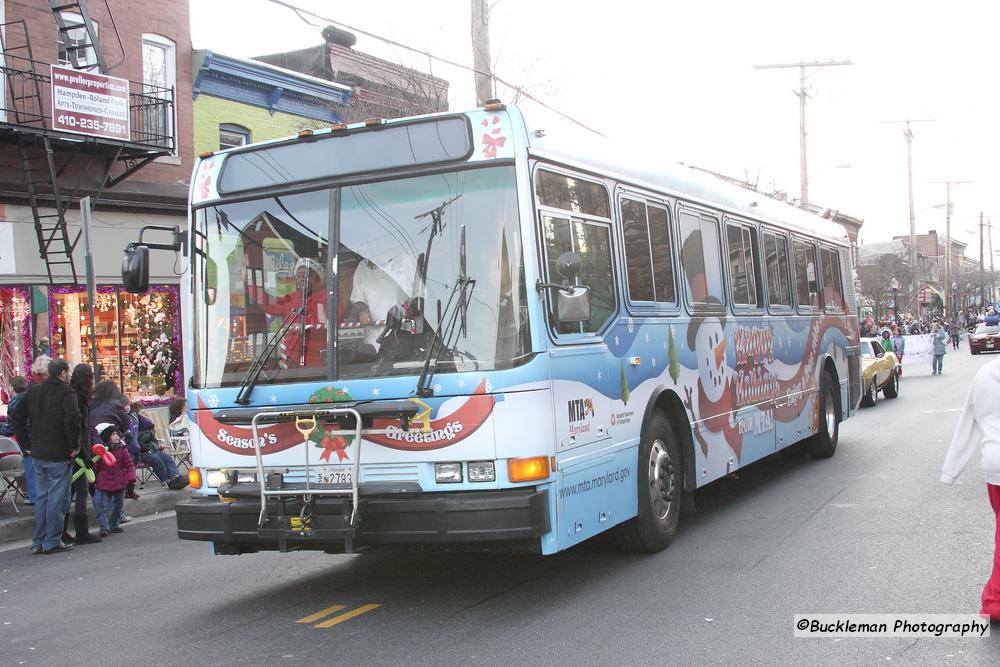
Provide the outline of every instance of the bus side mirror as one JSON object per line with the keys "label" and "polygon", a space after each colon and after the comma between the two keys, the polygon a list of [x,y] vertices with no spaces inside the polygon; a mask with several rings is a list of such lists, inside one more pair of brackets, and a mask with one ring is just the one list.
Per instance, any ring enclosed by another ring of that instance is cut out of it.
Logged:
{"label": "bus side mirror", "polygon": [[591,312],[590,291],[589,287],[582,286],[567,288],[571,291],[556,290],[556,309],[557,319],[561,323],[588,322],[591,318]]}
{"label": "bus side mirror", "polygon": [[122,261],[122,280],[127,292],[134,294],[147,293],[149,286],[149,247],[133,243],[126,248]]}

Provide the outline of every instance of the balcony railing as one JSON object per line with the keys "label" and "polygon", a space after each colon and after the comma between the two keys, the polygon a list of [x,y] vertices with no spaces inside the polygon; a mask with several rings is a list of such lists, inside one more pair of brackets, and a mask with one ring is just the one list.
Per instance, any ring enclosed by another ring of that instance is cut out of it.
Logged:
{"label": "balcony railing", "polygon": [[[10,129],[53,130],[49,64],[7,54],[0,70],[4,91],[0,113],[0,127]],[[172,153],[175,149],[174,126],[175,91],[171,88],[164,88],[143,83],[129,81],[129,105],[130,127],[129,140],[94,137],[102,142],[131,144],[138,148]],[[83,137],[87,135],[73,133],[73,136]]]}

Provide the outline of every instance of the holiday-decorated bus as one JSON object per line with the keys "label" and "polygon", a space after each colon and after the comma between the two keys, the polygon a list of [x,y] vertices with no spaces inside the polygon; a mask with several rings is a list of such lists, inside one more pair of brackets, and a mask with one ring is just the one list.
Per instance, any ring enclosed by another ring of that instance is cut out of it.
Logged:
{"label": "holiday-decorated bus", "polygon": [[[418,548],[516,549],[551,554],[611,529],[630,547],[653,552],[668,546],[694,490],[803,439],[815,458],[834,454],[840,422],[853,414],[860,399],[859,343],[850,249],[843,230],[834,223],[641,150],[630,152],[555,125],[538,125],[516,108],[493,102],[478,110],[333,127],[202,156],[194,169],[187,249],[191,263],[182,292],[194,496],[176,506],[179,537],[209,542],[217,554],[313,549],[334,552]],[[134,244],[126,255],[125,278],[141,283],[146,249]]]}

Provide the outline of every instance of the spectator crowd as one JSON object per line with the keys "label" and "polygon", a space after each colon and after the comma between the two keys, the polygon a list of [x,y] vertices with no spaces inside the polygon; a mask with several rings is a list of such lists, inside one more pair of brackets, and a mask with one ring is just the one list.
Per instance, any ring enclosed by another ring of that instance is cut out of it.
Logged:
{"label": "spectator crowd", "polygon": [[[66,360],[40,356],[31,367],[34,383],[21,376],[12,379],[7,424],[0,424],[0,435],[13,438],[21,450],[24,462],[26,503],[35,507],[35,529],[30,551],[36,554],[50,554],[71,550],[74,544],[98,543],[111,534],[124,533],[123,525],[132,519],[125,512],[125,498],[136,499],[137,466],[148,467],[161,483],[174,490],[183,489],[189,483],[155,433],[155,427],[138,403],[129,403],[115,382],[106,380],[95,383],[94,368],[84,363],[71,368]],[[171,430],[185,428],[184,399],[178,398],[170,405]],[[98,532],[91,532],[88,511],[89,498],[93,503]]]}

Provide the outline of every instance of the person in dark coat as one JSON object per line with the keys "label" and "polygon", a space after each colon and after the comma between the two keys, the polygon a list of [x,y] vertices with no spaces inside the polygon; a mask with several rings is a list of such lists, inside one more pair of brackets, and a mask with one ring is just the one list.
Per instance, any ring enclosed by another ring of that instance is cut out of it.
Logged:
{"label": "person in dark coat", "polygon": [[69,365],[63,358],[49,361],[47,380],[31,386],[9,416],[20,446],[33,457],[36,486],[35,531],[31,546],[32,553],[55,553],[72,549],[61,540],[65,516],[68,506],[73,460],[79,453],[81,419],[77,396],[69,386]]}
{"label": "person in dark coat", "polygon": [[[90,418],[90,404],[94,390],[94,370],[89,364],[78,364],[74,368],[70,378],[70,386],[76,393],[81,416],[80,454],[76,459],[87,467],[91,466],[93,436]],[[71,500],[74,504],[72,517],[75,533],[74,543],[78,544],[97,543],[102,541],[98,535],[89,533],[89,518],[87,512],[87,502],[89,491],[86,475],[82,473],[71,485]],[[64,530],[64,543],[68,534]],[[79,467],[75,465],[74,472]],[[67,514],[67,521],[71,515]]]}
{"label": "person in dark coat", "polygon": [[[134,462],[139,460],[140,452],[139,444],[132,434],[128,412],[128,402],[119,389],[116,383],[110,380],[106,380],[98,383],[95,389],[90,416],[90,424],[109,423],[115,425],[122,436],[126,447]],[[132,482],[127,488],[125,494],[126,498],[139,499]]]}

